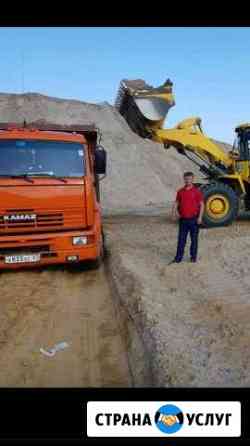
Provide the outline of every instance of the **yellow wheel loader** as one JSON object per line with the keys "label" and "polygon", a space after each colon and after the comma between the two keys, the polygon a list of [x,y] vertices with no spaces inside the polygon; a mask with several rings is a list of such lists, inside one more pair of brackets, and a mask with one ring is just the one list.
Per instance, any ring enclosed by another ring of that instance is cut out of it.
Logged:
{"label": "yellow wheel loader", "polygon": [[201,124],[201,119],[197,117],[186,119],[170,129],[163,128],[164,122],[170,108],[176,105],[172,89],[173,85],[169,78],[161,87],[155,88],[147,84],[141,79],[136,80],[125,80],[121,81],[116,100],[115,107],[126,120],[131,129],[140,136],[163,144],[165,149],[175,147],[178,152],[186,157],[198,166],[204,179],[198,185],[202,191],[205,199],[204,226],[209,227],[224,226],[232,223],[237,217],[239,210],[242,206],[246,210],[250,210],[250,123],[240,125],[235,129],[237,137],[232,150],[228,152],[204,134]]}

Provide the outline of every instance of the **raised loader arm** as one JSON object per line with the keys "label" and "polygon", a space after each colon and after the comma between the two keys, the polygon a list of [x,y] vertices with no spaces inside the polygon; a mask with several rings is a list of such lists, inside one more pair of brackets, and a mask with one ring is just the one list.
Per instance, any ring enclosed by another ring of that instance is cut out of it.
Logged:
{"label": "raised loader arm", "polygon": [[233,164],[233,160],[231,156],[204,134],[201,127],[201,118],[189,118],[179,123],[176,127],[169,129],[160,129],[155,132],[154,140],[163,143],[165,148],[174,147],[181,153],[185,155],[195,163],[199,165],[202,171],[203,170],[211,173],[211,175],[218,173],[219,174],[225,174],[226,170]]}
{"label": "raised loader arm", "polygon": [[143,138],[148,138],[158,142],[163,143],[165,148],[172,146],[201,167],[204,171],[209,170],[212,172],[220,174],[225,173],[225,170],[232,165],[233,161],[229,154],[204,134],[201,127],[201,119],[196,117],[186,119],[181,122],[171,129],[163,129],[165,119],[171,107],[175,106],[175,101],[172,89],[172,83],[169,79],[161,86],[157,88],[147,85],[144,81],[140,80],[123,80],[120,85],[115,105],[118,110],[124,117],[133,131]]}

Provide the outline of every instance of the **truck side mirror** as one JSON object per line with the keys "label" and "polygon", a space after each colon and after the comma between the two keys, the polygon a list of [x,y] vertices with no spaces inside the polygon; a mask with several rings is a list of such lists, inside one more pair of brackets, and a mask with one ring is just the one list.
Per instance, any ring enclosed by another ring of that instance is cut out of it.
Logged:
{"label": "truck side mirror", "polygon": [[107,156],[106,150],[101,146],[97,146],[95,150],[95,173],[98,174],[106,174],[106,170]]}

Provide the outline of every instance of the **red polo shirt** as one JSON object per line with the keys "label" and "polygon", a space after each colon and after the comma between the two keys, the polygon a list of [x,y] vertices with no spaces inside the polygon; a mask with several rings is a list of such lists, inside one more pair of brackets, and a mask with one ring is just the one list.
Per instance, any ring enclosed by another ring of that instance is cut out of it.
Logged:
{"label": "red polo shirt", "polygon": [[177,193],[176,198],[177,203],[178,201],[178,210],[181,218],[190,218],[197,217],[199,214],[201,201],[202,203],[204,199],[202,192],[197,188],[193,185],[189,190],[185,185],[184,187],[180,189]]}

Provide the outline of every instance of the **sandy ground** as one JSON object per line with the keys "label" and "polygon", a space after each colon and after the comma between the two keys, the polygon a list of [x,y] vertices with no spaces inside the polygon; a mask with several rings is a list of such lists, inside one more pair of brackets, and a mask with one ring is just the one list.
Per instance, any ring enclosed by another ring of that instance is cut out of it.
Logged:
{"label": "sandy ground", "polygon": [[[128,367],[127,357],[109,287],[104,270],[75,272],[57,268],[53,270],[5,272],[0,275],[1,298],[0,327],[0,387],[55,387],[130,386],[130,375]],[[69,347],[57,353],[54,357],[48,358],[39,352],[40,347],[48,348],[61,341],[69,342]]]}
{"label": "sandy ground", "polygon": [[[177,265],[166,265],[174,256],[176,247],[177,225],[170,220],[169,210],[155,209],[144,214],[139,208],[137,214],[133,211],[128,215],[105,216],[104,223],[109,254],[105,265],[98,271],[67,270],[61,267],[0,273],[1,299],[0,330],[0,387],[67,387],[194,386],[248,386],[250,382],[250,300],[249,251],[250,247],[249,216],[242,217],[230,227],[200,231],[199,261],[196,265],[188,263],[188,250],[184,263]],[[69,342],[69,347],[50,358],[40,354],[40,347],[48,348],[61,341]]]}
{"label": "sandy ground", "polygon": [[249,272],[250,217],[242,218],[230,227],[200,231],[200,255],[198,264],[189,264],[187,250],[185,260],[182,264],[167,266],[168,262],[174,257],[176,247],[177,225],[171,221],[168,212],[157,217],[143,216],[119,216],[106,220],[107,241],[111,255],[109,260],[111,273],[118,289],[122,305],[125,305],[134,324],[137,328],[143,343],[144,350],[152,369],[152,385],[163,386],[248,386],[250,382],[250,278]]}

